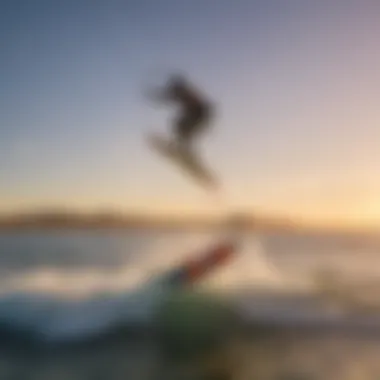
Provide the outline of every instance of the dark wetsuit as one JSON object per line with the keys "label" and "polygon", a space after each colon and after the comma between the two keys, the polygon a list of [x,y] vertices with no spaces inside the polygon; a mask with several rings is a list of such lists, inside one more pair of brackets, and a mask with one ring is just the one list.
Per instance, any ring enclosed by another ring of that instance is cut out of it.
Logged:
{"label": "dark wetsuit", "polygon": [[186,145],[190,143],[196,135],[205,129],[210,121],[211,116],[211,105],[206,101],[195,91],[186,85],[173,85],[167,87],[167,97],[172,101],[177,103],[180,107],[180,112],[174,123],[174,133],[179,143]]}

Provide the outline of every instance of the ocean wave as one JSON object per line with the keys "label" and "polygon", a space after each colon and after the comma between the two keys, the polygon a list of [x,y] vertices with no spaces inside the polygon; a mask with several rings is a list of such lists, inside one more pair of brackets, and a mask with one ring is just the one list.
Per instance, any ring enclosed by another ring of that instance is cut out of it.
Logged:
{"label": "ocean wave", "polygon": [[[221,237],[208,234],[184,234],[178,233],[170,236],[157,234],[153,237],[140,236],[144,242],[134,242],[133,247],[138,247],[137,253],[128,251],[123,261],[123,251],[113,255],[121,264],[118,268],[85,266],[77,268],[55,265],[34,266],[1,279],[0,310],[0,336],[14,336],[16,342],[20,339],[29,339],[47,343],[59,343],[73,341],[83,341],[120,329],[124,331],[134,330],[133,325],[147,328],[165,289],[160,287],[160,277],[167,271],[195,255],[208,244],[217,241]],[[270,320],[278,316],[284,321],[300,318],[308,319],[310,314],[314,316],[315,322],[324,320],[329,312],[325,306],[320,305],[318,310],[308,304],[306,311],[304,302],[281,302],[290,294],[300,293],[311,294],[317,287],[313,272],[322,266],[316,258],[307,254],[307,247],[303,247],[302,252],[285,254],[289,242],[282,241],[282,252],[276,252],[276,247],[269,248],[264,239],[253,236],[243,236],[239,253],[229,265],[216,271],[198,285],[228,294],[247,317],[253,319]],[[80,255],[83,250],[87,258],[91,258],[90,249],[100,241],[96,236],[96,242],[86,243],[86,248],[68,244]],[[267,295],[264,302],[257,302],[257,295],[261,292]],[[346,318],[342,308],[336,307],[340,314],[339,318]],[[267,294],[280,294],[282,298],[272,299]],[[113,246],[128,246],[125,239]],[[28,244],[24,249],[34,249],[29,236]],[[49,237],[49,245],[53,247],[58,244]],[[37,248],[46,249],[40,242]],[[99,253],[94,260],[99,261]],[[286,259],[290,261],[284,265]]]}

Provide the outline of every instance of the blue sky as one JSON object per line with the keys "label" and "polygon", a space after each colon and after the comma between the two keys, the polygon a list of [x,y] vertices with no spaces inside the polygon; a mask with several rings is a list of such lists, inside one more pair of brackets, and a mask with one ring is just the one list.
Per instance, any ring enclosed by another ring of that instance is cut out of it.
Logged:
{"label": "blue sky", "polygon": [[148,130],[166,131],[172,113],[172,109],[155,106],[144,98],[143,91],[151,85],[163,83],[170,71],[184,71],[215,104],[217,113],[212,132],[202,143],[202,153],[224,182],[229,204],[240,209],[273,212],[310,220],[380,224],[379,138],[380,52],[378,45],[380,30],[380,3],[372,1],[330,0],[263,0],[123,1],[119,0],[33,1],[1,1],[0,10],[1,81],[0,99],[0,211],[27,209],[43,206],[68,206],[82,209],[105,208],[151,212],[215,212],[220,204],[147,149],[143,136]]}

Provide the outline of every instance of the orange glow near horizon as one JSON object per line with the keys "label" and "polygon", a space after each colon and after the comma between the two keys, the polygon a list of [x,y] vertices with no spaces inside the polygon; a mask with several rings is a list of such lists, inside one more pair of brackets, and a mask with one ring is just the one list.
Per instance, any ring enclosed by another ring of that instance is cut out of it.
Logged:
{"label": "orange glow near horizon", "polygon": [[183,217],[187,218],[198,217],[223,217],[231,213],[240,213],[254,216],[256,215],[284,219],[300,224],[323,227],[380,228],[380,199],[375,197],[368,197],[363,199],[358,199],[350,204],[346,201],[340,203],[333,199],[328,202],[321,200],[310,200],[302,202],[276,202],[258,205],[249,205],[249,202],[241,202],[241,206],[213,207],[204,203],[177,203],[163,202],[153,205],[147,202],[135,202],[133,207],[120,201],[115,200],[111,203],[97,201],[96,199],[90,200],[63,203],[58,202],[38,203],[24,201],[19,203],[18,207],[14,205],[8,207],[0,201],[0,206],[4,215],[9,215],[16,213],[51,210],[63,210],[85,213],[111,212],[142,215],[157,217]]}

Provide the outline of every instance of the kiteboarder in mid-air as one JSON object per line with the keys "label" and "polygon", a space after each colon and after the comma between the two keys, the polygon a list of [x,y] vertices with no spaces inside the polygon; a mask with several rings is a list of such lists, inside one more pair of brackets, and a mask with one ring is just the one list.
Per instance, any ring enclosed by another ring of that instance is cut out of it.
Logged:
{"label": "kiteboarder in mid-air", "polygon": [[199,160],[199,156],[194,151],[195,139],[202,133],[209,128],[212,116],[212,107],[209,101],[199,91],[195,90],[183,76],[179,75],[172,75],[169,79],[165,87],[153,90],[150,94],[151,98],[161,102],[167,102],[175,105],[179,107],[179,112],[173,123],[171,141],[164,140],[160,137],[156,136],[151,136],[151,140],[152,146],[162,154],[175,160],[184,168],[196,177],[209,185],[215,186],[216,182],[212,175]]}
{"label": "kiteboarder in mid-air", "polygon": [[172,131],[174,141],[182,151],[192,152],[193,142],[198,135],[209,127],[212,115],[211,105],[205,96],[191,86],[191,85],[182,75],[172,75],[164,88],[156,90],[152,93],[152,97],[159,101],[169,102],[179,107],[179,112],[174,121]]}

